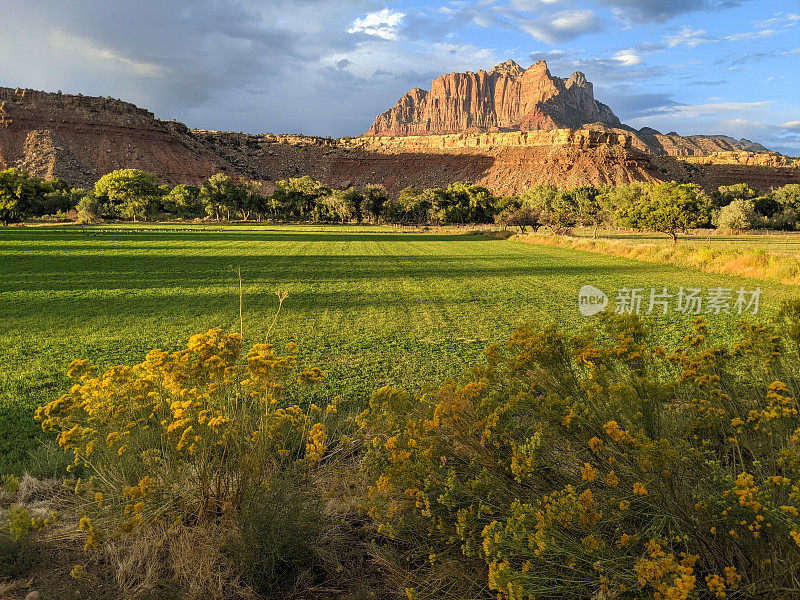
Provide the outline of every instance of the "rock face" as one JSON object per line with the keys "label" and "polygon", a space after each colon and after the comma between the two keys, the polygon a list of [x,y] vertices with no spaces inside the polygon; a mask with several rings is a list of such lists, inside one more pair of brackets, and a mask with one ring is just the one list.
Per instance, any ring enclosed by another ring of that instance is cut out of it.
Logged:
{"label": "rock face", "polygon": [[594,99],[593,87],[583,73],[577,72],[566,80],[551,75],[544,61],[540,61],[525,70],[513,61],[507,61],[486,72],[449,73],[433,80],[430,91],[414,88],[400,99],[394,107],[379,115],[365,135],[372,136],[404,136],[486,131],[514,131],[549,130],[563,128],[577,128],[590,123],[603,122],[613,126],[621,124],[610,108]]}
{"label": "rock face", "polygon": [[490,150],[509,147],[568,146],[587,149],[606,145],[619,146],[625,148],[631,148],[631,136],[620,133],[583,129],[556,129],[531,131],[484,133],[464,133],[439,135],[394,137],[390,136],[365,136],[344,141],[343,145],[379,151],[426,151],[444,149],[479,148]]}
{"label": "rock face", "polygon": [[544,60],[524,69],[511,59],[487,71],[445,74],[433,80],[430,91],[414,88],[400,99],[394,107],[378,115],[364,136],[400,136],[444,134],[470,132],[525,131],[584,128],[607,131],[630,136],[632,148],[657,156],[690,156],[733,151],[767,152],[766,148],[745,139],[738,140],[724,135],[681,136],[674,132],[664,134],[648,126],[637,130],[622,124],[610,108],[594,98],[593,86],[580,71],[565,79],[551,75]]}
{"label": "rock face", "polygon": [[46,178],[57,177],[76,185],[91,185],[104,174],[119,168],[135,167],[154,172],[167,181],[198,180],[229,167],[192,140],[187,128],[181,124],[156,120],[151,112],[121,100],[43,92],[25,89],[0,88],[0,169],[16,166]]}

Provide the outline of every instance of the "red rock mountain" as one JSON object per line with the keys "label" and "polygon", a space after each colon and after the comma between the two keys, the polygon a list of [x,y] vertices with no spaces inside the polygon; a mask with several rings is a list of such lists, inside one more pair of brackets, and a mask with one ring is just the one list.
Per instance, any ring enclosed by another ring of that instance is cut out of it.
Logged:
{"label": "red rock mountain", "polygon": [[365,135],[378,136],[399,136],[441,134],[462,132],[531,130],[569,128],[578,128],[588,124],[600,122],[612,126],[620,126],[620,121],[609,107],[595,100],[592,85],[581,72],[575,72],[567,79],[552,76],[543,60],[525,70],[511,59],[486,72],[449,73],[433,80],[430,91],[414,88],[400,99],[393,108],[379,115]]}

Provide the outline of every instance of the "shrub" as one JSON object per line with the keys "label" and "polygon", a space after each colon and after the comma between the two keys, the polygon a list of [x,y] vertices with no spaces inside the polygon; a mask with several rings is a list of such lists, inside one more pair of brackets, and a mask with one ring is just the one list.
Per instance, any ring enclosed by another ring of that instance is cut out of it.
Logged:
{"label": "shrub", "polygon": [[26,575],[33,569],[37,567],[40,561],[41,553],[40,548],[29,539],[15,540],[3,532],[0,532],[0,578],[7,579],[12,579]]}
{"label": "shrub", "polygon": [[243,534],[239,551],[250,582],[256,590],[266,594],[289,593],[304,570],[314,564],[315,554],[322,528],[322,500],[304,484],[301,477],[283,477],[267,486],[258,486],[247,490],[238,522]]}
{"label": "shrub", "polygon": [[748,199],[736,199],[720,209],[716,219],[716,226],[721,229],[748,230],[755,229],[766,224],[765,219],[758,214],[755,210],[753,201]]}
{"label": "shrub", "polygon": [[12,474],[7,474],[0,477],[0,489],[8,495],[8,496],[13,498],[19,490],[20,486],[20,481],[17,477]]}
{"label": "shrub", "polygon": [[[73,482],[83,515],[79,522],[87,551],[109,542],[118,554],[121,542],[131,550],[120,554],[119,564],[130,578],[129,560],[137,545],[127,540],[154,535],[169,547],[169,539],[192,547],[191,536],[205,540],[211,530],[224,531],[227,522],[231,539],[239,535],[234,525],[247,511],[247,490],[273,489],[285,478],[301,478],[319,465],[328,449],[327,417],[336,407],[323,410],[314,404],[285,406],[286,397],[296,389],[322,380],[325,376],[316,368],[296,372],[295,345],[287,345],[282,355],[269,344],[256,344],[242,357],[242,338],[216,329],[191,337],[185,349],[172,353],[153,349],[138,366],[115,366],[102,373],[85,359],[71,362],[68,374],[75,382],[68,394],[36,410],[44,429],[57,431],[60,446],[72,452],[75,466],[83,466],[93,476]],[[169,578],[188,580],[173,562]],[[154,568],[139,561],[143,578]],[[126,583],[126,589],[146,590],[147,585]],[[169,532],[182,532],[178,539]],[[217,546],[224,545],[217,535]],[[240,573],[239,564],[231,569]]]}
{"label": "shrub", "polygon": [[92,195],[87,195],[82,198],[77,205],[77,223],[92,224],[101,222],[101,208],[96,198]]}
{"label": "shrub", "polygon": [[[634,318],[607,316],[603,328],[571,337],[553,327],[517,329],[504,346],[494,346],[464,384],[448,383],[436,393],[418,398],[387,386],[375,393],[359,421],[371,432],[365,466],[374,481],[364,502],[406,575],[409,595],[417,597],[464,597],[464,589],[451,591],[445,573],[455,562],[474,575],[472,597],[527,598],[654,598],[793,596],[800,592],[794,573],[800,563],[800,422],[797,404],[797,356],[770,327],[742,323],[742,340],[731,347],[709,346],[707,324],[699,318],[682,346],[671,353],[651,344],[642,324]],[[798,330],[796,308],[782,313],[792,331]]]}

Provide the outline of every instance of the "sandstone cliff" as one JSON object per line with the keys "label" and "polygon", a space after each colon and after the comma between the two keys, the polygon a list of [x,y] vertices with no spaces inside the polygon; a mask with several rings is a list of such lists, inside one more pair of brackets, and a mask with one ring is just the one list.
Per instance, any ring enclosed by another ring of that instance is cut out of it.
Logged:
{"label": "sandstone cliff", "polygon": [[767,152],[767,148],[744,139],[738,140],[722,135],[681,136],[673,132],[665,134],[646,127],[639,130],[623,125],[611,109],[594,98],[593,86],[580,71],[565,79],[552,76],[543,60],[525,70],[513,61],[507,61],[487,71],[445,74],[433,80],[430,91],[415,88],[400,98],[394,107],[378,115],[364,136],[398,136],[443,134],[467,132],[524,131],[582,128],[607,131],[630,136],[632,148],[657,156],[694,156],[720,152],[741,151]]}
{"label": "sandstone cliff", "polygon": [[566,80],[551,75],[544,60],[525,70],[511,60],[488,71],[445,74],[433,80],[430,91],[415,88],[402,97],[393,108],[379,115],[365,135],[378,136],[397,136],[439,134],[464,132],[577,128],[589,123],[604,122],[614,126],[620,123],[610,108],[594,100],[593,87],[586,79],[583,73],[577,72]]}

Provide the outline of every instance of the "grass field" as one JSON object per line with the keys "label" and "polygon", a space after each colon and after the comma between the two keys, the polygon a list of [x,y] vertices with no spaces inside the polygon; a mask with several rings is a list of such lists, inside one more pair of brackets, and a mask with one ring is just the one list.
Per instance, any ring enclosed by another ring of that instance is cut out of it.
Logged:
{"label": "grass field", "polygon": [[[388,382],[416,389],[456,374],[480,357],[488,342],[501,341],[517,324],[554,320],[578,328],[592,321],[578,314],[576,295],[582,284],[593,284],[611,294],[619,287],[694,287],[763,288],[762,318],[767,318],[784,300],[798,294],[798,289],[768,282],[705,273],[584,252],[446,232],[417,233],[375,227],[159,226],[48,227],[0,228],[0,448],[7,462],[20,461],[37,429],[30,419],[33,407],[58,395],[66,386],[65,367],[73,358],[88,358],[101,366],[139,361],[150,348],[177,349],[190,335],[215,327],[238,329],[238,280],[232,268],[241,267],[244,292],[244,335],[249,344],[262,339],[274,316],[277,289],[290,292],[270,342],[296,341],[306,364],[316,364],[330,375],[317,394],[340,394],[349,402],[363,404],[371,391]],[[685,334],[689,317],[675,314],[652,319],[659,336],[665,343],[675,343]],[[723,337],[733,335],[735,316],[709,317]]]}

